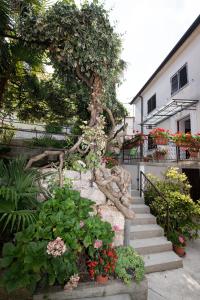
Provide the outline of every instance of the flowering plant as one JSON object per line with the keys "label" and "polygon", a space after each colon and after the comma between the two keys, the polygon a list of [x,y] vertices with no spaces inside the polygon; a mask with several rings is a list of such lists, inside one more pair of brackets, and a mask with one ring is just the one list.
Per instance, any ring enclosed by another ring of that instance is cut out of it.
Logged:
{"label": "flowering plant", "polygon": [[124,146],[125,148],[130,146],[130,147],[139,146],[141,144],[143,144],[145,139],[147,139],[147,137],[142,133],[138,131],[133,131],[134,135],[132,136],[127,136],[125,142],[124,141]]}
{"label": "flowering plant", "polygon": [[167,149],[162,148],[164,149],[158,148],[157,148],[154,153],[154,155],[163,155],[163,156],[167,154],[168,153]]}
{"label": "flowering plant", "polygon": [[173,245],[181,247],[185,247],[186,245],[186,240],[184,236],[175,231],[176,232],[172,232],[168,235],[168,239],[172,242]]}
{"label": "flowering plant", "polygon": [[108,275],[114,273],[117,261],[117,255],[115,249],[110,246],[104,246],[101,244],[98,248],[93,254],[91,258],[88,259],[87,264],[88,269],[90,277],[93,279],[96,275]]}
{"label": "flowering plant", "polygon": [[166,130],[162,128],[156,128],[152,130],[149,132],[149,135],[154,138],[168,138],[168,140],[171,136],[170,132],[168,131],[170,130]]}
{"label": "flowering plant", "polygon": [[191,134],[192,133],[188,133],[178,132],[176,134],[172,135],[172,140],[177,144],[181,144],[183,143],[190,144],[193,138]]}

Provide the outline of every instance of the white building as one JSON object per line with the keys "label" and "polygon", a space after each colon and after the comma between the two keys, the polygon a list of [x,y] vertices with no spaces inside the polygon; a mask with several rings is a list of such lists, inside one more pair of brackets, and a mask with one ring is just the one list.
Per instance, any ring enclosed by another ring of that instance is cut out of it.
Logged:
{"label": "white building", "polygon": [[168,129],[174,133],[178,131],[197,133],[200,129],[200,14],[198,17],[159,66],[133,99],[130,103],[135,105],[135,129],[141,130],[148,134],[149,130],[154,127],[160,127]]}

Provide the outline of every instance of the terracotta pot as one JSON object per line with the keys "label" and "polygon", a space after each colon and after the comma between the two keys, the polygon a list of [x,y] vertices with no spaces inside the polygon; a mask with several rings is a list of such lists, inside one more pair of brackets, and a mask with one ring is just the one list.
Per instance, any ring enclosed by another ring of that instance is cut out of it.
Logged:
{"label": "terracotta pot", "polygon": [[186,252],[185,254],[185,248],[181,247],[182,246],[173,245],[173,250],[174,248],[175,253],[181,257],[185,256]]}
{"label": "terracotta pot", "polygon": [[97,275],[96,278],[96,282],[101,283],[99,284],[103,284],[107,283],[108,279],[108,276],[107,275],[103,276],[105,275]]}
{"label": "terracotta pot", "polygon": [[164,137],[161,137],[157,138],[152,139],[154,140],[154,144],[159,145],[167,145],[169,140],[169,139]]}
{"label": "terracotta pot", "polygon": [[186,142],[182,142],[178,141],[176,143],[177,147],[179,147],[183,149],[188,149],[189,145],[190,144]]}
{"label": "terracotta pot", "polygon": [[158,154],[155,154],[155,159],[158,160],[164,160],[165,159],[165,155],[167,154],[156,153]]}

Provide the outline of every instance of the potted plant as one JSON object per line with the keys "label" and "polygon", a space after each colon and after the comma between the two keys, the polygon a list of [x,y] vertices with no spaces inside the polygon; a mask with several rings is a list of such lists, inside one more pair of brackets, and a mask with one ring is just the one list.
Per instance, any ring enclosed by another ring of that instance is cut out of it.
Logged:
{"label": "potted plant", "polygon": [[146,136],[142,133],[138,131],[133,131],[134,135],[132,137],[128,136],[130,137],[126,140],[125,139],[124,145],[124,149],[130,149],[134,147],[137,147],[143,144],[146,138]]}
{"label": "potted plant", "polygon": [[191,137],[191,139],[188,150],[189,153],[191,158],[195,158],[198,157],[199,150],[200,146],[200,137],[199,135],[195,135]]}
{"label": "potted plant", "polygon": [[109,246],[102,246],[101,242],[97,240],[94,245],[94,247],[98,248],[94,251],[93,256],[88,259],[87,264],[88,269],[91,279],[97,278],[96,279],[97,282],[103,284],[107,282],[108,281],[108,277],[109,275],[114,273],[117,260],[117,255],[115,249]]}
{"label": "potted plant", "polygon": [[172,242],[173,246],[173,251],[174,249],[175,253],[181,257],[185,256],[186,253],[185,252],[186,241],[185,237],[177,232],[171,232],[168,237],[168,239]]}
{"label": "potted plant", "polygon": [[154,159],[159,160],[163,160],[168,152],[166,149],[164,149],[158,148],[158,150],[157,148],[153,154]]}
{"label": "potted plant", "polygon": [[151,131],[150,131],[149,135],[153,138],[154,144],[159,145],[167,145],[170,137],[171,137],[170,132],[169,134],[169,130],[166,130],[162,128],[156,128]]}
{"label": "potted plant", "polygon": [[172,139],[176,145],[177,146],[182,148],[186,148],[187,149],[190,145],[193,138],[191,134],[192,133],[188,133],[178,132],[172,136]]}

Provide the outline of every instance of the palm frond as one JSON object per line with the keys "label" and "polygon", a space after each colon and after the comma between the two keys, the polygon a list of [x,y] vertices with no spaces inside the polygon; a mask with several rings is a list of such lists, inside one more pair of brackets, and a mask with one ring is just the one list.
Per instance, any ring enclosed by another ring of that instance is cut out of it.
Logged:
{"label": "palm frond", "polygon": [[1,0],[0,3],[0,34],[3,34],[8,28],[10,20],[10,4],[8,0]]}
{"label": "palm frond", "polygon": [[10,232],[16,231],[23,230],[30,224],[34,223],[36,220],[36,211],[30,210],[17,210],[19,211],[15,211],[5,212],[3,213],[0,219],[0,224],[3,223],[2,230],[1,229],[2,232],[9,228]]}

